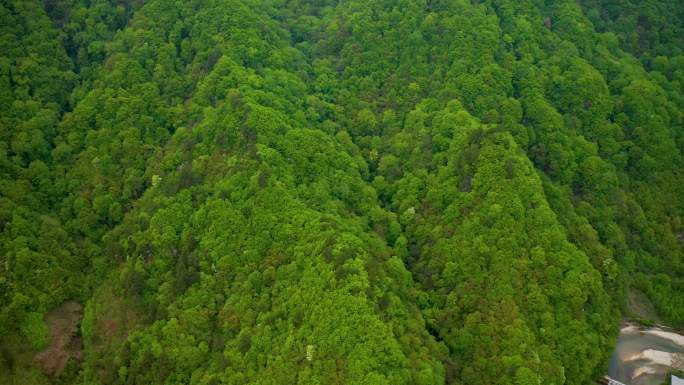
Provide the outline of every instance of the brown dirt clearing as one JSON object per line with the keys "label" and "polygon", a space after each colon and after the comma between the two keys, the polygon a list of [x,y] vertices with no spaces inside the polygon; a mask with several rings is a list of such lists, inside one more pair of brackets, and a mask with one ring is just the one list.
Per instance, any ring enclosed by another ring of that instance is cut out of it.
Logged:
{"label": "brown dirt clearing", "polygon": [[49,376],[54,377],[58,376],[70,358],[81,360],[82,351],[82,345],[81,338],[77,335],[79,325],[83,315],[83,307],[78,303],[69,301],[52,310],[46,315],[45,320],[48,326],[51,337],[51,343],[49,347],[36,355],[35,360],[44,372]]}

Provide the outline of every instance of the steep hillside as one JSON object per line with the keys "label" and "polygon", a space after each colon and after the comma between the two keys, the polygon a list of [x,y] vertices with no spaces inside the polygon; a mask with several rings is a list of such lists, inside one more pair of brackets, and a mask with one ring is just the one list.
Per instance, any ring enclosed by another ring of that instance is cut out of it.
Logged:
{"label": "steep hillside", "polygon": [[[453,1],[121,0],[7,0],[0,7],[0,383],[164,384],[587,384],[604,375],[630,289],[644,292],[662,320],[675,327],[684,327],[684,101],[683,8],[675,1]],[[84,306],[79,331],[63,338],[65,355],[48,372],[40,368],[46,349],[53,349],[60,304],[75,307]]]}

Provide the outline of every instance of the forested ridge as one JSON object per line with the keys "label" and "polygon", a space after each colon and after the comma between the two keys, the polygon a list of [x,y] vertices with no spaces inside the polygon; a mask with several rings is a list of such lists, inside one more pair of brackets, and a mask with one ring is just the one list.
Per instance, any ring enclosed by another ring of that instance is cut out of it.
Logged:
{"label": "forested ridge", "polygon": [[[588,384],[605,374],[621,318],[630,316],[626,303],[629,292],[645,293],[664,324],[684,328],[684,6],[677,0],[0,0],[0,383],[25,384]],[[82,304],[83,317],[60,365],[34,359],[55,346],[54,310],[66,302]]]}

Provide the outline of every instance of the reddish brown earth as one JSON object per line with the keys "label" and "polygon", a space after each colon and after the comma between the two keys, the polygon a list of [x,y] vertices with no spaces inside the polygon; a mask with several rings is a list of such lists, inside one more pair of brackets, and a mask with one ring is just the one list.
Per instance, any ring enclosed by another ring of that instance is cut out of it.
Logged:
{"label": "reddish brown earth", "polygon": [[65,302],[64,304],[52,310],[46,315],[45,319],[49,329],[51,337],[51,345],[46,349],[36,355],[35,359],[38,364],[46,374],[53,377],[58,376],[70,358],[80,360],[82,346],[81,339],[77,334],[78,329],[83,313],[83,307],[79,304],[75,302]]}

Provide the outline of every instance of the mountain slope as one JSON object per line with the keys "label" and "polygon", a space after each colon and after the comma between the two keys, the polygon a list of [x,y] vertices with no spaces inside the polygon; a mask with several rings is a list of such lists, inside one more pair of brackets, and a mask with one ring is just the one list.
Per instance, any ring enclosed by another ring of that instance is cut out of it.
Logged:
{"label": "mountain slope", "polygon": [[[608,1],[285,1],[280,0],[106,1],[57,0],[3,2],[0,116],[0,288],[0,340],[4,382],[40,383],[425,384],[586,384],[604,374],[628,289],[646,292],[662,318],[674,326],[682,326],[684,212],[682,83],[681,18],[674,3],[652,4],[642,13],[636,2]],[[72,360],[53,378],[46,378],[30,360],[51,341],[44,314],[69,299],[86,305],[80,329],[82,360]]]}

